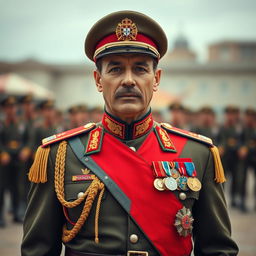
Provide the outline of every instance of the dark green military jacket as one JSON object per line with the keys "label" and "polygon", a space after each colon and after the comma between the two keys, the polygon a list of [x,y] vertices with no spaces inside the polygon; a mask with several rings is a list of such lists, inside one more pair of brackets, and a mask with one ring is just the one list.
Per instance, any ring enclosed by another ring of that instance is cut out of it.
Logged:
{"label": "dark green military jacket", "polygon": [[[199,192],[187,191],[184,198],[178,190],[173,192],[183,205],[191,210],[194,218],[193,228],[194,250],[194,255],[237,255],[238,251],[237,245],[231,238],[231,228],[222,186],[214,181],[214,167],[212,155],[207,145],[189,138],[179,156],[183,158],[192,158],[197,168],[197,176],[202,184],[202,188]],[[64,210],[56,195],[54,183],[56,156],[60,142],[51,143],[47,169],[47,182],[37,184],[33,183],[29,195],[29,202],[24,223],[24,233],[21,250],[23,256],[55,256],[60,255],[62,244],[62,231],[64,223],[69,230],[74,226],[81,214],[84,203],[71,209]],[[147,252],[149,256],[161,255],[153,243],[116,199],[116,195],[111,194],[108,187],[103,195],[100,209],[98,231],[99,243],[95,243],[95,219],[98,195],[92,206],[88,218],[78,233],[72,240],[65,243],[65,247],[75,252],[104,255],[127,255],[127,251],[140,251]],[[74,201],[91,185],[91,180],[74,181],[73,177],[80,173],[93,174],[95,170],[89,168],[78,159],[70,143],[68,143],[66,152],[64,185],[66,201]],[[131,125],[124,126],[126,137],[118,140],[137,151],[145,140],[153,131],[153,126],[139,137],[135,139],[131,136]],[[85,132],[77,136],[86,150],[91,132]],[[118,137],[104,126],[103,131],[113,136]],[[184,248],[180,248],[180,255],[190,255],[184,252]],[[54,136],[49,140],[57,141],[58,137]]]}

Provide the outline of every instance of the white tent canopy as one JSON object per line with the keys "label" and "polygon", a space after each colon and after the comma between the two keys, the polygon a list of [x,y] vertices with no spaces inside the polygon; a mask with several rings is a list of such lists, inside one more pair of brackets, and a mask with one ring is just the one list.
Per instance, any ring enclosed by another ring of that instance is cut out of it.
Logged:
{"label": "white tent canopy", "polygon": [[54,93],[49,90],[33,82],[23,78],[20,76],[14,73],[10,73],[6,74],[0,75],[0,93],[3,94],[15,95],[19,96],[28,94],[32,94],[36,99],[54,98]]}

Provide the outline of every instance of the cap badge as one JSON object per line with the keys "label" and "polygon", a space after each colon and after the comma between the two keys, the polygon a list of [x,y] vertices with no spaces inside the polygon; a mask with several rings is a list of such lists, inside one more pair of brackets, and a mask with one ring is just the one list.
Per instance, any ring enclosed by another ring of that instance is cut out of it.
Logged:
{"label": "cap badge", "polygon": [[122,20],[120,24],[119,22],[116,28],[116,35],[118,40],[121,41],[127,41],[136,40],[137,32],[138,32],[136,24],[132,22],[133,21],[127,18],[126,18]]}

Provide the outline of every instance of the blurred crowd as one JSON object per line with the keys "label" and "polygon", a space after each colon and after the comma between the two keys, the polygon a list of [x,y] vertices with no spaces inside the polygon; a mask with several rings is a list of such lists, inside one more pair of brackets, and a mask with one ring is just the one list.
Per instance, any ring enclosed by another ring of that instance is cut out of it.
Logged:
{"label": "blurred crowd", "polygon": [[[61,132],[81,126],[89,122],[97,122],[101,121],[103,110],[100,106],[91,108],[84,104],[80,104],[72,106],[65,111],[61,111],[56,108],[53,100],[35,101],[31,95],[27,95],[22,97],[7,96],[1,100],[0,117],[0,227],[5,227],[4,210],[6,212],[5,193],[9,192],[11,204],[8,210],[12,213],[13,221],[22,223],[26,207],[26,200],[29,187],[27,176],[28,171],[32,163],[35,152],[37,148],[41,143],[42,139]],[[192,111],[179,103],[172,103],[165,112],[157,111],[152,112],[155,121],[160,122],[167,122],[178,128],[184,129],[210,137],[219,148],[225,170],[225,173],[231,184],[229,191],[225,188],[231,199],[231,206],[239,209],[244,212],[247,212],[246,201],[247,203],[247,182],[248,172],[253,170],[256,184],[256,110],[249,108],[242,111],[237,106],[228,106],[223,110],[224,116],[222,123],[218,122],[214,111],[210,106],[205,106],[197,111]],[[256,211],[256,185],[254,185],[255,189],[254,194]]]}

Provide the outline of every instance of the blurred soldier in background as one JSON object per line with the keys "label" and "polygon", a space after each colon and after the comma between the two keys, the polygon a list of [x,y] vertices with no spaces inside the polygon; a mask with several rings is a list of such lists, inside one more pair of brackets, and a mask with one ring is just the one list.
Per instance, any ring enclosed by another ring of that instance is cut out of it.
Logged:
{"label": "blurred soldier in background", "polygon": [[65,129],[65,120],[64,113],[59,109],[55,109],[56,125],[56,129],[57,133],[63,132]]}
{"label": "blurred soldier in background", "polygon": [[20,204],[20,208],[22,213],[22,215],[24,215],[26,207],[27,200],[27,196],[30,184],[27,177],[27,174],[33,161],[33,155],[32,151],[35,147],[33,144],[33,139],[35,130],[36,114],[35,107],[35,103],[32,95],[28,94],[20,98],[20,103],[22,110],[21,121],[25,127],[26,131],[27,131],[27,135],[25,143],[27,147],[27,148],[31,149],[31,153],[28,158],[28,159],[24,161],[20,171],[24,173],[22,174],[20,182],[21,182],[20,187],[21,187],[20,196],[21,200]]}
{"label": "blurred soldier in background", "polygon": [[179,103],[174,103],[169,106],[170,114],[170,120],[168,120],[172,125],[173,126],[178,128],[185,129],[186,127],[186,122],[185,109],[183,105]]}
{"label": "blurred soldier in background", "polygon": [[242,144],[242,128],[238,122],[239,116],[239,109],[235,106],[227,106],[225,109],[224,124],[220,130],[220,145],[219,149],[222,156],[224,166],[227,173],[231,179],[231,189],[230,193],[231,201],[231,207],[238,207],[240,203],[239,200],[239,179],[242,177],[238,177],[238,172],[240,161],[239,163],[239,158],[238,151]]}
{"label": "blurred soldier in background", "polygon": [[164,121],[164,119],[161,111],[159,110],[152,110],[152,115],[155,121],[159,123],[165,122]]}
{"label": "blurred soldier in background", "polygon": [[20,206],[21,198],[23,194],[24,180],[24,165],[28,160],[31,154],[31,149],[27,146],[27,142],[29,139],[28,130],[24,124],[18,120],[17,113],[17,103],[16,98],[8,95],[1,103],[3,108],[4,116],[4,120],[1,126],[0,133],[0,146],[1,156],[0,179],[0,226],[3,227],[5,226],[5,222],[3,214],[4,202],[4,193],[7,188],[10,192],[11,198],[11,209],[13,214],[13,218],[14,222],[22,222],[23,218],[23,212],[20,211]]}
{"label": "blurred soldier in background", "polygon": [[21,97],[20,101],[22,109],[22,119],[28,126],[33,127],[36,119],[35,103],[34,102],[33,96],[30,94]]}
{"label": "blurred soldier in background", "polygon": [[190,108],[186,107],[184,107],[184,124],[183,129],[190,131],[193,129],[194,125],[193,119],[194,115],[194,113]]}
{"label": "blurred soldier in background", "polygon": [[194,128],[194,132],[197,133],[198,133],[211,138],[216,146],[217,144],[218,146],[220,138],[218,137],[220,136],[219,131],[220,133],[218,125],[216,123],[215,113],[212,108],[208,106],[203,106],[198,112],[197,120],[198,120],[197,126]]}
{"label": "blurred soldier in background", "polygon": [[78,125],[77,127],[84,125],[89,121],[89,113],[87,105],[83,104],[79,104],[78,107]]}
{"label": "blurred soldier in background", "polygon": [[[247,190],[247,183],[248,169],[251,168],[254,170],[255,176],[256,178],[256,122],[256,113],[254,109],[249,108],[245,110],[244,114],[243,125],[244,125],[243,132],[243,146],[240,148],[239,153],[240,158],[242,162],[241,175],[240,173],[241,179],[241,201],[240,208],[243,212],[247,212],[246,202]],[[255,189],[255,196],[254,194],[255,202],[255,211],[256,209],[256,182],[254,183]]]}
{"label": "blurred soldier in background", "polygon": [[40,110],[40,114],[42,118],[41,122],[37,124],[35,130],[34,135],[34,139],[33,137],[35,148],[42,144],[41,143],[42,139],[49,136],[57,133],[58,123],[57,125],[56,118],[56,111],[53,100],[44,100],[37,106]]}
{"label": "blurred soldier in background", "polygon": [[97,123],[101,121],[103,114],[103,108],[101,106],[97,106],[92,108],[89,110],[89,118],[90,122],[93,122]]}
{"label": "blurred soldier in background", "polygon": [[78,113],[79,113],[78,107],[79,106],[76,105],[72,106],[67,110],[69,114],[69,116],[68,129],[72,129],[78,127],[79,125],[79,117]]}

